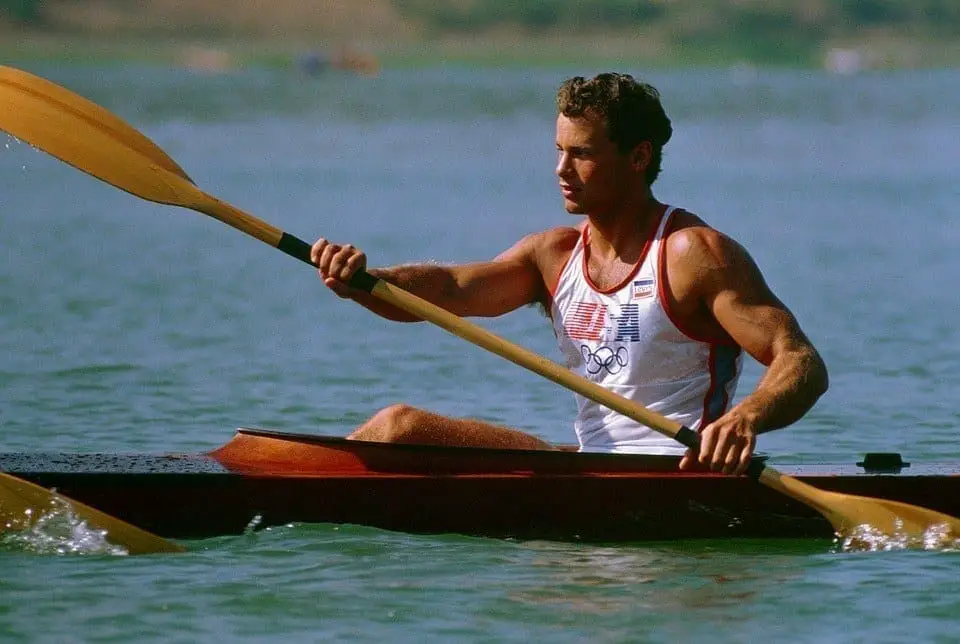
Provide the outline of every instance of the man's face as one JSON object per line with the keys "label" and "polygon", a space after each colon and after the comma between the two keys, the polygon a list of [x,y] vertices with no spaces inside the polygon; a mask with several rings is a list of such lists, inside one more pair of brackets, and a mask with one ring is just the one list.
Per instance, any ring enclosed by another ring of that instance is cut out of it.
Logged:
{"label": "man's face", "polygon": [[558,159],[557,171],[565,208],[568,213],[602,216],[615,209],[626,189],[632,170],[631,155],[621,153],[610,139],[603,118],[589,114],[579,117],[568,117],[561,114],[557,117],[556,140]]}

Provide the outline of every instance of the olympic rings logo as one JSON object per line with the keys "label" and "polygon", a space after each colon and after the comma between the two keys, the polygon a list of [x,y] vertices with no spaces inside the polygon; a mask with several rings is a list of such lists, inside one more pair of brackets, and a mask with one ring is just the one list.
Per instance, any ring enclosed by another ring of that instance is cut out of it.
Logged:
{"label": "olympic rings logo", "polygon": [[581,354],[584,360],[587,373],[594,375],[604,371],[612,375],[620,372],[628,363],[628,353],[626,347],[621,346],[616,349],[606,346],[599,347],[596,351],[592,351],[588,345],[581,345]]}

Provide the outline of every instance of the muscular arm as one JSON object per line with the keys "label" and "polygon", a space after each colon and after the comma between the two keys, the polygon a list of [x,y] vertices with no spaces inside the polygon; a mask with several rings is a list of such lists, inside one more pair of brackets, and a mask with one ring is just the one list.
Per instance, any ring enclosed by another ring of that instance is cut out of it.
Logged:
{"label": "muscular arm", "polygon": [[[427,300],[459,316],[493,317],[507,313],[524,305],[544,300],[546,296],[543,273],[545,256],[549,265],[557,235],[556,230],[527,236],[491,261],[459,265],[415,264],[369,270],[371,274]],[[334,260],[331,271],[338,279],[327,284],[342,296],[352,299],[381,316],[391,320],[408,322],[420,320],[364,292],[347,287],[345,275]]]}
{"label": "muscular arm", "polygon": [[784,427],[800,419],[827,389],[828,379],[826,367],[818,352],[803,332],[794,316],[770,291],[751,259],[740,249],[743,255],[733,261],[745,264],[733,273],[742,272],[738,283],[728,284],[709,298],[707,304],[716,319],[736,343],[767,368],[756,388],[736,406],[736,411],[748,418],[759,433]]}
{"label": "muscular arm", "polygon": [[[496,317],[537,300],[543,283],[536,266],[531,266],[528,258],[518,257],[507,260],[497,260],[450,266],[435,264],[415,264],[371,270],[371,274],[427,300],[459,316]],[[353,299],[386,319],[408,322],[420,320],[363,292]]]}
{"label": "muscular arm", "polygon": [[703,429],[700,461],[727,472],[743,472],[754,447],[756,434],[784,427],[800,419],[827,389],[828,377],[825,364],[791,312],[771,291],[757,266],[744,248],[730,238],[705,226],[692,226],[674,234],[668,247],[672,252],[669,273],[678,275],[680,306],[692,311],[690,318],[695,329],[709,337],[732,340],[767,368],[756,388],[725,415]]}

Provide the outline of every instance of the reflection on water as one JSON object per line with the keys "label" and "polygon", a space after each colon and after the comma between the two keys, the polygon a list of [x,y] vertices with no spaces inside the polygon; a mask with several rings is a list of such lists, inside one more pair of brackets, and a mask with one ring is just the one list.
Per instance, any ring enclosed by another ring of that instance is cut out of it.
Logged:
{"label": "reflection on water", "polygon": [[789,541],[764,540],[744,543],[729,541],[684,542],[663,546],[641,547],[578,547],[558,544],[531,544],[533,557],[527,564],[536,571],[538,582],[535,587],[518,588],[510,593],[512,601],[536,605],[566,606],[579,612],[600,614],[624,611],[677,612],[693,609],[712,609],[735,605],[741,608],[756,600],[770,588],[804,573],[790,562],[812,555],[828,553],[827,542],[820,540]]}

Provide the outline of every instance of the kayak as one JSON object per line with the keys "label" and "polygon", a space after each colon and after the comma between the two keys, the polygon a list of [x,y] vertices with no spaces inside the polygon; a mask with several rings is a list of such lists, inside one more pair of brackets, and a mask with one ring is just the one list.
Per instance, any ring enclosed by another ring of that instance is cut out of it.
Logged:
{"label": "kayak", "polygon": [[[707,538],[832,538],[832,526],[814,509],[749,479],[708,472],[680,472],[675,456],[579,453],[572,447],[548,451],[406,445],[356,441],[334,437],[242,428],[225,445],[204,454],[0,453],[0,470],[57,491],[157,535],[175,538],[202,538],[291,523],[355,524],[411,533],[452,533],[503,538],[604,542]],[[907,464],[897,454],[872,454],[855,464],[808,464],[778,469],[820,489],[901,501],[960,517],[960,464]]]}
{"label": "kayak", "polygon": [[[138,522],[159,533],[236,531],[238,516],[255,514],[245,527],[291,521],[357,522],[412,531],[453,531],[502,536],[596,539],[642,539],[714,534],[722,527],[747,534],[775,533],[788,523],[795,535],[811,529],[808,515],[747,488],[744,480],[675,471],[675,464],[608,456],[601,460],[568,452],[552,455],[439,453],[418,448],[388,455],[367,453],[374,448],[339,445],[293,436],[263,436],[261,440],[310,444],[293,450],[308,460],[277,456],[271,446],[266,461],[258,456],[260,446],[239,443],[195,458],[195,468],[173,473],[163,470],[164,457],[146,457],[142,472],[123,463],[97,470],[97,461],[75,463],[72,469],[57,471],[57,454],[23,471],[78,498],[73,511],[122,516],[111,523],[133,529]],[[174,160],[144,135],[107,110],[55,84],[22,71],[0,65],[0,129],[105,182],[148,201],[186,208],[210,216],[312,267],[309,244],[201,190]],[[361,269],[350,279],[350,285],[690,447],[698,445],[695,431],[607,389]],[[844,536],[864,523],[883,536],[928,536],[929,531],[960,533],[960,518],[885,496],[873,498],[819,488],[771,467],[751,465],[755,480],[773,491],[817,510]],[[43,488],[9,475],[2,477],[6,511],[15,525],[33,517],[31,497],[53,501]],[[894,482],[895,494],[923,496],[945,478],[936,472],[925,478],[907,476]],[[884,488],[883,473],[867,484],[841,467],[827,471],[826,484]],[[494,457],[514,464],[512,469],[469,466],[474,458],[486,463]],[[461,465],[449,471],[433,463],[448,460]],[[819,481],[824,475],[814,470],[800,473]],[[151,548],[128,529],[132,541]],[[338,452],[348,452],[347,468]],[[4,466],[18,472],[16,462]]]}

